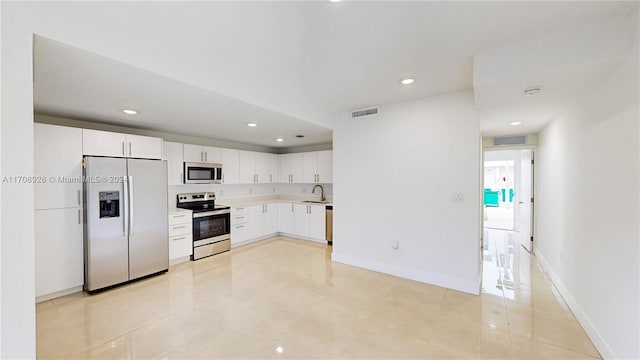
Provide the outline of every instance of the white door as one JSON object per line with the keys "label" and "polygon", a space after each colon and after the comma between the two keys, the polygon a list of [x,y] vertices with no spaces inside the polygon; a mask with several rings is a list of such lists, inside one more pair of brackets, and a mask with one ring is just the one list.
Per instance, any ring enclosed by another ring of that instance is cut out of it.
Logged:
{"label": "white door", "polygon": [[50,209],[55,208],[78,207],[82,206],[82,129],[37,123],[34,126],[34,174],[42,180],[36,183],[34,187],[35,193],[35,209]]}
{"label": "white door", "polygon": [[309,224],[308,237],[320,240],[325,240],[326,236],[326,210],[325,206],[315,205],[309,205]]}
{"label": "white door", "polygon": [[203,147],[199,145],[185,144],[184,145],[184,161],[187,162],[204,162],[204,154]]}
{"label": "white door", "polygon": [[282,203],[278,205],[280,209],[279,214],[279,222],[280,220],[279,232],[290,234],[294,234],[294,204],[288,203]]}
{"label": "white door", "polygon": [[183,143],[164,142],[163,147],[163,160],[167,160],[167,177],[168,185],[179,185],[183,184],[183,168],[184,170],[183,161]]}
{"label": "white door", "polygon": [[309,205],[294,204],[294,229],[293,234],[295,235],[307,237],[309,236]]}
{"label": "white door", "polygon": [[35,211],[35,248],[36,282],[36,296],[41,296],[69,289],[83,285],[84,277],[83,237],[82,210],[78,208],[68,208],[66,209],[40,210]]}
{"label": "white door", "polygon": [[163,142],[161,138],[160,138],[127,134],[126,137],[127,143],[127,147],[126,151],[128,155],[127,156],[132,158],[153,159],[162,159],[162,148]]}
{"label": "white door", "polygon": [[222,183],[227,184],[237,184],[239,181],[239,150],[221,148],[221,162],[223,166],[222,170],[223,172]]}
{"label": "white door", "polygon": [[265,153],[255,152],[255,165],[256,183],[269,183],[269,154]]}
{"label": "white door", "polygon": [[127,156],[128,152],[126,152],[126,134],[102,131],[87,129],[83,129],[83,154],[86,155],[100,156],[117,157],[123,157]]}
{"label": "white door", "polygon": [[519,186],[518,193],[519,197],[518,204],[519,208],[518,229],[518,234],[517,234],[519,241],[528,251],[532,251],[532,216],[533,212],[531,198],[532,198],[533,168],[532,160],[533,158],[533,153],[531,149],[521,150],[521,160]]}
{"label": "white door", "polygon": [[290,155],[290,164],[291,168],[290,169],[291,173],[292,183],[302,183],[303,163],[302,153],[294,153]]}
{"label": "white door", "polygon": [[302,154],[302,183],[316,183],[317,177],[317,152],[306,152]]}
{"label": "white door", "polygon": [[277,183],[279,180],[279,156],[276,154],[269,154],[269,177],[268,182],[273,183]]}
{"label": "white door", "polygon": [[317,172],[318,176],[317,183],[333,183],[332,174],[332,151],[328,151],[321,151],[317,152]]}
{"label": "white door", "polygon": [[241,184],[250,184],[256,182],[255,163],[255,153],[248,151],[240,151],[239,160],[240,169],[239,172],[239,179]]}
{"label": "white door", "polygon": [[204,158],[204,162],[217,164],[221,163],[221,149],[217,147],[203,147]]}

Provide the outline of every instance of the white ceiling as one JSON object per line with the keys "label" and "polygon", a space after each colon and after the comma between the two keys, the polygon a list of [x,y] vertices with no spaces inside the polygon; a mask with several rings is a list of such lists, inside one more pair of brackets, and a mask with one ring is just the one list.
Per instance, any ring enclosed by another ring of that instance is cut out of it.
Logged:
{"label": "white ceiling", "polygon": [[[473,55],[486,50],[524,41],[606,18],[623,15],[638,3],[632,2],[368,2],[345,1],[338,3],[323,1],[301,2],[129,2],[41,3],[42,35],[209,91],[220,102],[220,94],[296,119],[333,127],[339,113],[371,105],[381,105],[473,87]],[[128,87],[115,94],[106,92],[98,96],[89,91],[80,92],[67,112],[76,111],[92,97],[104,102],[103,109],[121,107],[120,103],[128,98],[134,108],[138,99],[128,96]],[[37,94],[37,100],[52,105],[46,98],[60,88],[52,87]],[[156,92],[174,94],[180,90],[163,88],[173,86],[164,81]],[[405,76],[415,77],[416,84],[401,87],[399,80]],[[205,116],[194,110],[181,116],[181,120]],[[165,106],[184,108],[172,101]],[[92,107],[96,116],[106,115]],[[169,123],[152,124],[160,129]]]}

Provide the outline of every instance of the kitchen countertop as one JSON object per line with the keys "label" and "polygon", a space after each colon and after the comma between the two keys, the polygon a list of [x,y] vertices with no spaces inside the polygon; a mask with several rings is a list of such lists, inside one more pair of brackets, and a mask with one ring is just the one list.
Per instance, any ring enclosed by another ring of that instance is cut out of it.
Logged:
{"label": "kitchen countertop", "polygon": [[170,208],[169,207],[168,212],[169,215],[183,213],[191,213],[192,211],[188,209],[176,208]]}

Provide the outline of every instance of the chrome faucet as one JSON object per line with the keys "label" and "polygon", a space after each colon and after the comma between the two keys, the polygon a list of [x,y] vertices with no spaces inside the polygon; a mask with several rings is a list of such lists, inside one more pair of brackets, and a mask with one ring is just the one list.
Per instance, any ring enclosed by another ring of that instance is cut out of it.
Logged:
{"label": "chrome faucet", "polygon": [[320,185],[315,185],[312,191],[312,193],[315,193],[316,188],[319,187],[321,190],[321,201],[325,201],[324,188]]}

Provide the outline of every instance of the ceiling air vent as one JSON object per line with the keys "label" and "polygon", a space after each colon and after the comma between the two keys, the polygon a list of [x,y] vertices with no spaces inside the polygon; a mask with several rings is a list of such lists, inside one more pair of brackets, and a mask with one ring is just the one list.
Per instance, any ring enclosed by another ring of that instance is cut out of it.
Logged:
{"label": "ceiling air vent", "polygon": [[513,137],[509,137],[495,138],[493,140],[494,146],[498,146],[519,145],[525,145],[526,143],[526,136],[517,136]]}
{"label": "ceiling air vent", "polygon": [[364,117],[365,116],[374,115],[378,114],[378,108],[376,107],[372,108],[360,110],[357,110],[352,112],[352,118]]}

